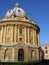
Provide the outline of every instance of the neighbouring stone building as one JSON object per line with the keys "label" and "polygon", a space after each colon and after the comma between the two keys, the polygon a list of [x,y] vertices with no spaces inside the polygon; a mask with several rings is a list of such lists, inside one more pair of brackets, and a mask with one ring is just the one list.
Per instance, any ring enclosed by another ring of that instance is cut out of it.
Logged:
{"label": "neighbouring stone building", "polygon": [[49,60],[49,44],[41,44],[41,47],[43,51],[43,56],[44,60]]}
{"label": "neighbouring stone building", "polygon": [[40,39],[39,35],[40,33],[40,29],[37,24],[33,21],[31,21],[28,17],[28,16],[25,11],[21,8],[20,9],[20,5],[17,3],[13,9],[8,10],[8,11],[2,20],[0,20],[0,61],[6,62],[5,61],[9,62],[13,62],[14,60],[14,62],[23,61],[27,62],[30,61],[41,60],[42,58],[40,44]]}

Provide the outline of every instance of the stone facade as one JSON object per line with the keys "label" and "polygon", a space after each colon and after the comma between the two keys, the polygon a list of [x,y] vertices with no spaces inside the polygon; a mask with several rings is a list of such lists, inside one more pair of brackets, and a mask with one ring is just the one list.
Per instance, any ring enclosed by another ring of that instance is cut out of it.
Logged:
{"label": "stone facade", "polygon": [[49,44],[42,44],[41,47],[43,51],[43,56],[44,60],[49,60]]}
{"label": "stone facade", "polygon": [[[41,55],[39,55],[39,50],[41,52],[39,48],[40,48],[40,41],[39,34],[40,30],[38,26],[35,22],[28,19],[28,17],[23,10],[23,9],[20,8],[18,3],[17,5],[16,3],[16,7],[12,10],[12,14],[11,11],[11,10],[7,12],[7,13],[3,19],[1,20],[0,21],[0,61],[7,62],[14,62],[23,61],[27,62],[30,61],[41,60],[41,58],[42,60]],[[39,58],[40,56],[40,60]]]}

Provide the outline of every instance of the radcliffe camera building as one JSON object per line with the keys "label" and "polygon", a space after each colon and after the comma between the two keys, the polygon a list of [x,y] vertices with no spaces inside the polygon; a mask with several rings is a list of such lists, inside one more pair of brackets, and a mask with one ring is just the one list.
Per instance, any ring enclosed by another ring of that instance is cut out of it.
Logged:
{"label": "radcliffe camera building", "polygon": [[25,11],[21,8],[20,9],[20,5],[17,3],[13,9],[8,10],[6,14],[2,20],[0,20],[0,61],[6,61],[10,62],[13,61],[11,62],[16,61],[14,62],[22,61],[26,61],[26,62],[30,61],[41,60],[42,58],[41,52],[42,54],[40,47],[40,36],[39,38],[40,29],[37,24],[33,21],[31,21],[28,17],[28,16]]}

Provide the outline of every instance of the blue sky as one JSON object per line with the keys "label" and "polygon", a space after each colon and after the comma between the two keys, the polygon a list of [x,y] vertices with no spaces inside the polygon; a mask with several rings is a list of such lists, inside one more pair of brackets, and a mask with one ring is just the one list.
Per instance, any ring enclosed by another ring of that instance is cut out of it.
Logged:
{"label": "blue sky", "polygon": [[0,0],[0,19],[4,17],[4,16],[8,10],[14,8],[15,4],[18,2],[20,4],[21,8],[23,8],[27,13],[30,19],[36,21],[36,22],[40,28],[40,43],[42,44],[43,43],[47,43],[45,44],[49,43],[49,0]]}

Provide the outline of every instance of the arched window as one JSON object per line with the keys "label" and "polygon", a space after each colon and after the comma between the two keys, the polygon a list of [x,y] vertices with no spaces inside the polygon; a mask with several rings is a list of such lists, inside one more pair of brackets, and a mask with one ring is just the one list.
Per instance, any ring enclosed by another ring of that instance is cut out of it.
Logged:
{"label": "arched window", "polygon": [[23,49],[19,49],[18,52],[18,61],[24,61],[24,50]]}
{"label": "arched window", "polygon": [[4,53],[4,58],[5,60],[9,60],[9,49],[7,48]]}

